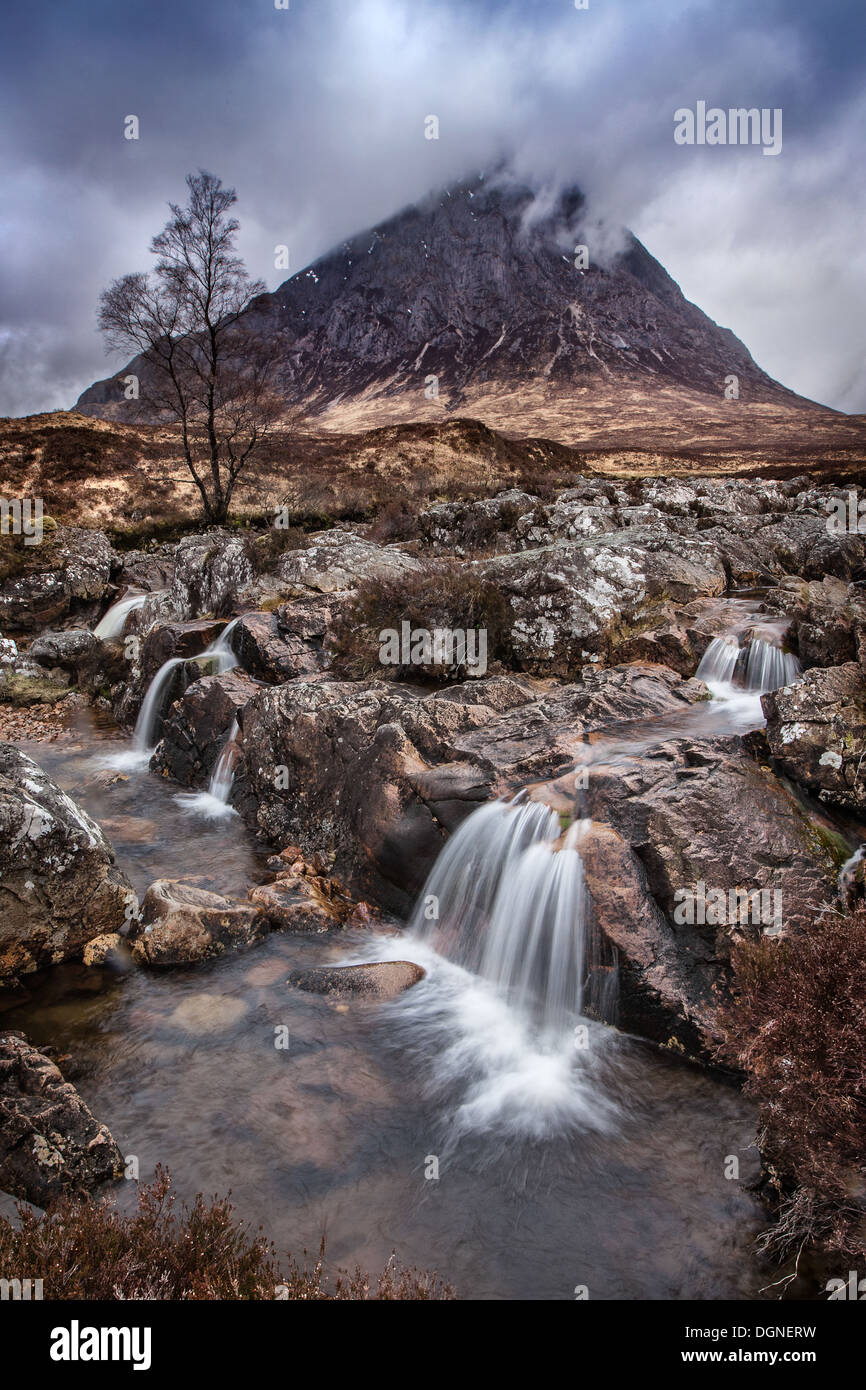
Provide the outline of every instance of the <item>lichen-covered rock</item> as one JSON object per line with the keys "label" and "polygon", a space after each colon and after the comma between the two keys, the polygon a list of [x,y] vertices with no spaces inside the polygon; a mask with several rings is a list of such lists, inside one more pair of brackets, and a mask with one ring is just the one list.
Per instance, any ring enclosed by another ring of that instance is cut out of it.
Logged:
{"label": "lichen-covered rock", "polygon": [[238,607],[242,593],[253,583],[254,574],[243,536],[216,528],[206,532],[186,537],[179,542],[175,551],[173,580],[168,597],[168,604],[177,619],[190,619],[202,614],[226,616]]}
{"label": "lichen-covered rock", "polygon": [[797,684],[769,693],[761,698],[767,721],[766,735],[771,750],[781,769],[824,801],[853,809],[866,809],[866,678],[860,663],[849,662],[831,669],[811,668]]}
{"label": "lichen-covered rock", "polygon": [[122,1173],[123,1161],[117,1145],[107,1127],[97,1122],[72,1085],[64,1080],[56,1064],[16,1033],[0,1033],[0,1190],[43,1207],[65,1193],[89,1189]]}
{"label": "lichen-covered rock", "polygon": [[306,548],[287,552],[281,557],[277,573],[283,585],[329,593],[351,589],[362,579],[394,579],[422,569],[421,563],[394,545],[381,546],[347,529],[336,527],[331,530],[312,535]]}
{"label": "lichen-covered rock", "polygon": [[88,967],[100,967],[106,965],[124,966],[129,958],[129,953],[123,938],[119,933],[109,933],[95,938],[88,943],[83,952],[83,964]]}
{"label": "lichen-covered rock", "polygon": [[98,825],[29,758],[11,745],[0,743],[0,985],[10,985],[31,971],[80,955],[90,939],[122,928],[134,914],[138,904],[130,883],[115,865],[113,850]]}
{"label": "lichen-covered rock", "polygon": [[29,652],[30,657],[45,667],[59,666],[73,671],[85,657],[99,647],[99,641],[89,629],[72,628],[56,632],[43,632],[31,645]]}

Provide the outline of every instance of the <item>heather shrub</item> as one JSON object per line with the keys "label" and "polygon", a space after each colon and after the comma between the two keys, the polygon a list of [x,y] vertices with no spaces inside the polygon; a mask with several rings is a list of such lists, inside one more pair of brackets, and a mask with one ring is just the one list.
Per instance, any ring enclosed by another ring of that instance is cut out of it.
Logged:
{"label": "heather shrub", "polygon": [[272,572],[282,555],[290,551],[304,548],[308,543],[307,534],[300,525],[292,525],[285,527],[270,526],[263,534],[248,533],[244,537],[244,550],[255,574],[260,575]]}
{"label": "heather shrub", "polygon": [[740,944],[733,953],[734,985],[732,1001],[720,1016],[721,1056],[747,1072],[745,1091],[760,1103],[762,1130],[760,1145],[778,1205],[778,1222],[762,1239],[764,1249],[781,1258],[813,1246],[856,1258],[866,1258],[866,907],[846,916],[833,916],[816,923],[795,937]]}
{"label": "heather shrub", "polygon": [[468,567],[449,560],[429,563],[422,570],[397,578],[362,579],[352,600],[345,605],[334,624],[332,643],[335,670],[356,680],[374,675],[382,678],[452,680],[466,678],[466,666],[456,662],[446,663],[382,665],[380,661],[380,633],[386,630],[401,631],[402,622],[408,622],[411,630],[486,631],[487,662],[506,661],[510,653],[511,609],[503,593]]}
{"label": "heather shrub", "polygon": [[454,1298],[453,1291],[436,1276],[402,1268],[393,1258],[374,1282],[359,1270],[326,1276],[323,1245],[314,1261],[301,1264],[290,1258],[281,1263],[270,1240],[239,1221],[228,1198],[214,1198],[208,1204],[200,1194],[192,1204],[177,1207],[168,1173],[158,1168],[153,1184],[140,1186],[137,1212],[120,1214],[110,1199],[65,1196],[44,1215],[20,1204],[18,1228],[0,1218],[0,1273],[25,1269],[28,1278],[44,1280],[44,1298],[54,1300],[223,1300],[267,1299],[312,1300],[437,1300]]}

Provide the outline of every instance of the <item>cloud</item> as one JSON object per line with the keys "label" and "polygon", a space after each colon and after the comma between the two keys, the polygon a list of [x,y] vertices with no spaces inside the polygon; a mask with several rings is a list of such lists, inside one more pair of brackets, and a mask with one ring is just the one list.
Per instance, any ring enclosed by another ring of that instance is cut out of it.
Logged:
{"label": "cloud", "polygon": [[[239,189],[243,251],[253,272],[275,288],[274,246],[289,244],[293,272],[347,237],[439,186],[509,156],[516,171],[542,189],[577,181],[607,225],[628,224],[702,308],[742,337],[765,370],[803,393],[848,410],[866,410],[866,328],[853,311],[866,286],[862,233],[865,194],[861,166],[864,20],[848,1],[734,0],[723,6],[704,0],[593,0],[584,12],[563,0],[295,0],[280,12],[267,0],[249,4],[152,0],[146,10],[89,0],[72,5],[46,0],[7,19],[0,117],[12,136],[0,151],[4,194],[0,241],[5,287],[0,359],[0,413],[24,413],[70,403],[89,382],[121,364],[105,359],[93,325],[98,290],[118,273],[148,266],[147,246],[190,169],[208,166]],[[783,107],[784,149],[779,159],[763,159],[759,149],[679,147],[673,143],[673,111],[700,99],[722,106]],[[123,140],[123,119],[139,115],[141,140]],[[438,115],[440,139],[424,140],[424,118]]]}

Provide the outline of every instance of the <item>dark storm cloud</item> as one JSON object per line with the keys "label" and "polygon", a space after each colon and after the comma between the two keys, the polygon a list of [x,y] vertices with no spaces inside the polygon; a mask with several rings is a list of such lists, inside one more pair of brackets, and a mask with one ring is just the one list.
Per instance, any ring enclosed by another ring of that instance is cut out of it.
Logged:
{"label": "dark storm cloud", "polygon": [[[568,0],[495,3],[461,0],[295,0],[282,12],[269,0],[161,0],[137,8],[89,0],[73,5],[48,2],[8,16],[3,37],[0,250],[4,291],[0,324],[0,412],[20,413],[70,404],[81,388],[110,369],[93,328],[96,297],[108,279],[148,263],[147,244],[164,220],[167,199],[182,199],[185,172],[210,167],[239,190],[243,249],[252,270],[273,287],[286,276],[274,270],[273,246],[288,243],[293,272],[346,236],[443,183],[506,156],[542,190],[565,180],[582,183],[608,223],[628,222],[702,308],[742,336],[762,366],[797,390],[845,409],[866,409],[866,331],[860,311],[866,279],[866,254],[861,248],[866,196],[862,172],[864,25],[859,4],[830,1],[591,0],[585,12]],[[673,111],[701,100],[721,106],[782,107],[785,145],[779,158],[763,158],[759,149],[677,147],[673,141]],[[123,140],[123,119],[133,113],[141,119],[141,140]],[[440,140],[425,141],[422,122],[429,113],[440,117]]]}

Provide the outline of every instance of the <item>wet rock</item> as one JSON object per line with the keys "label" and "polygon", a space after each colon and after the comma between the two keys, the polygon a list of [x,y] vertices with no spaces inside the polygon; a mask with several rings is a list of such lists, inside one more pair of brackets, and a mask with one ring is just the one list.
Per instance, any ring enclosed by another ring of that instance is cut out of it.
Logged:
{"label": "wet rock", "polygon": [[715,1012],[729,988],[731,947],[739,940],[794,933],[819,919],[835,899],[839,852],[829,836],[769,770],[755,761],[739,738],[696,742],[683,738],[631,756],[621,752],[607,764],[592,764],[585,796],[593,824],[579,843],[599,933],[618,953],[620,968],[620,1022],[624,1028],[706,1060],[712,1056]]}
{"label": "wet rock", "polygon": [[691,1056],[698,1057],[707,1052],[712,1008],[717,1001],[713,990],[719,976],[702,959],[691,960],[693,942],[686,933],[676,932],[651,895],[644,866],[626,841],[609,826],[593,822],[579,843],[595,921],[607,943],[616,949],[618,969],[617,1025],[623,1030],[666,1046],[673,1040]]}
{"label": "wet rock", "polygon": [[258,827],[273,844],[298,844],[308,857],[317,850],[334,856],[334,871],[350,890],[397,912],[406,912],[449,833],[479,804],[500,792],[571,765],[586,731],[615,719],[685,709],[705,693],[701,684],[682,681],[667,668],[634,666],[599,672],[589,669],[580,685],[552,688],[525,678],[493,677],[425,695],[396,684],[300,680],[256,695],[244,711],[245,764]]}
{"label": "wet rock", "polygon": [[267,919],[257,906],[237,902],[178,880],[159,880],[149,887],[142,901],[140,921],[130,936],[133,959],[140,964],[149,967],[165,967],[189,965],[246,947],[265,935],[268,929]]}
{"label": "wet rock", "polygon": [[80,955],[88,940],[121,929],[137,909],[137,900],[129,882],[115,865],[113,850],[98,825],[29,758],[8,744],[0,744],[0,984],[8,985],[26,973]]}
{"label": "wet rock", "polygon": [[250,901],[262,910],[273,929],[307,932],[323,932],[343,925],[351,920],[353,925],[370,924],[371,912],[368,904],[357,904],[345,893],[339,883],[316,870],[325,867],[320,863],[316,866],[297,861],[288,872],[282,872],[273,883],[257,886],[249,892]]}
{"label": "wet rock", "polygon": [[395,998],[424,978],[426,972],[420,966],[408,961],[390,961],[365,965],[319,967],[290,973],[289,983],[304,991],[340,998],[358,998],[380,1002]]}
{"label": "wet rock", "polygon": [[646,631],[630,637],[612,648],[612,659],[616,664],[634,662],[661,664],[685,677],[693,675],[699,659],[685,627],[671,619]]}
{"label": "wet rock", "polygon": [[107,1128],[98,1123],[73,1086],[64,1080],[56,1065],[18,1034],[0,1033],[0,1189],[43,1208],[66,1192],[87,1190],[123,1172],[122,1154]]}
{"label": "wet rock", "polygon": [[148,682],[165,662],[174,658],[186,659],[198,656],[217,639],[226,625],[224,621],[211,619],[199,619],[192,621],[161,624],[148,633],[142,646],[141,663],[143,679]]}
{"label": "wet rock", "polygon": [[122,937],[117,933],[109,933],[91,940],[84,949],[83,958],[84,965],[88,967],[99,967],[107,965],[118,967],[125,967],[129,960],[129,952]]}
{"label": "wet rock", "polygon": [[813,668],[796,684],[763,696],[762,705],[767,719],[766,736],[773,756],[782,770],[824,801],[854,809],[866,808],[866,684],[863,669],[858,663],[849,662],[829,669]]}
{"label": "wet rock", "polygon": [[163,721],[162,738],[155,755],[154,766],[186,787],[206,786],[221,752],[232,723],[261,687],[242,671],[233,670],[219,675],[206,676],[192,682],[170,707]]}
{"label": "wet rock", "polygon": [[168,1020],[171,1025],[196,1036],[214,1035],[228,1031],[238,1024],[247,1012],[247,1005],[241,1000],[209,992],[203,992],[184,999],[171,1013]]}

